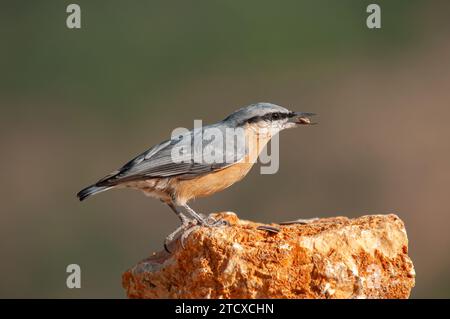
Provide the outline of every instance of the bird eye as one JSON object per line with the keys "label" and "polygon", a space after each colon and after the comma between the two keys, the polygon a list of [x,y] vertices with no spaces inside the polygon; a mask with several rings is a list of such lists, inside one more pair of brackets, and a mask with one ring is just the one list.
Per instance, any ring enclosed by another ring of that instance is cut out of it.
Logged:
{"label": "bird eye", "polygon": [[272,120],[278,120],[280,117],[281,116],[277,113],[273,113],[272,116]]}

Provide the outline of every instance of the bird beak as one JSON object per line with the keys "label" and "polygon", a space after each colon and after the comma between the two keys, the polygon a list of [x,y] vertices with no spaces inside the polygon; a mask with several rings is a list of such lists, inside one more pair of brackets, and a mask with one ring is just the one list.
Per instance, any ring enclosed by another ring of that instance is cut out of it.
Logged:
{"label": "bird beak", "polygon": [[313,125],[318,123],[313,123],[310,118],[312,116],[317,115],[313,113],[303,113],[295,112],[295,116],[290,119],[289,121],[299,125]]}

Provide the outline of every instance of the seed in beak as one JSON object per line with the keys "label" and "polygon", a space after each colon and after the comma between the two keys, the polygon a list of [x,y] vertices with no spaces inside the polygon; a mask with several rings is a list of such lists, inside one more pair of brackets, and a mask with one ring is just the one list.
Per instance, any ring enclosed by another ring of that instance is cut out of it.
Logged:
{"label": "seed in beak", "polygon": [[303,117],[299,117],[297,123],[300,124],[311,124],[311,122],[309,118]]}

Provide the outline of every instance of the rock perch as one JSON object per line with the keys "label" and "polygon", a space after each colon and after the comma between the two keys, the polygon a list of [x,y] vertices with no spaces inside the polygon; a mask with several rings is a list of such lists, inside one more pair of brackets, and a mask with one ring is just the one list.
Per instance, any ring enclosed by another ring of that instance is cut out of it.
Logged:
{"label": "rock perch", "polygon": [[122,279],[128,297],[133,298],[408,298],[415,281],[415,273],[413,265],[408,255],[408,240],[403,222],[395,215],[373,215],[352,219],[341,217],[319,219],[305,225],[300,224],[284,225],[270,224],[281,230],[277,233],[256,229],[263,224],[238,219],[234,213],[220,213],[213,216],[226,218],[232,226],[220,228],[197,227],[186,240],[184,250],[179,245],[172,254],[163,251],[154,254],[125,272]]}

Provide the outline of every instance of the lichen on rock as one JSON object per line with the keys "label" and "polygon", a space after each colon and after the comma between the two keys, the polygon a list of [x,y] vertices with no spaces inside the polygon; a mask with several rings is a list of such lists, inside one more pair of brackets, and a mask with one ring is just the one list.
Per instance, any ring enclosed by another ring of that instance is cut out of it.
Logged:
{"label": "lichen on rock", "polygon": [[271,225],[279,229],[278,233],[257,229],[262,224],[238,219],[234,213],[218,213],[213,217],[226,219],[231,225],[224,227],[197,227],[188,237],[183,248],[179,244],[172,254],[162,251],[154,254],[136,265],[123,274],[123,285],[129,298],[408,298],[415,281],[415,274],[412,262],[408,256],[408,240],[403,222],[395,215],[371,215],[353,219],[339,217],[319,219],[307,224]]}

